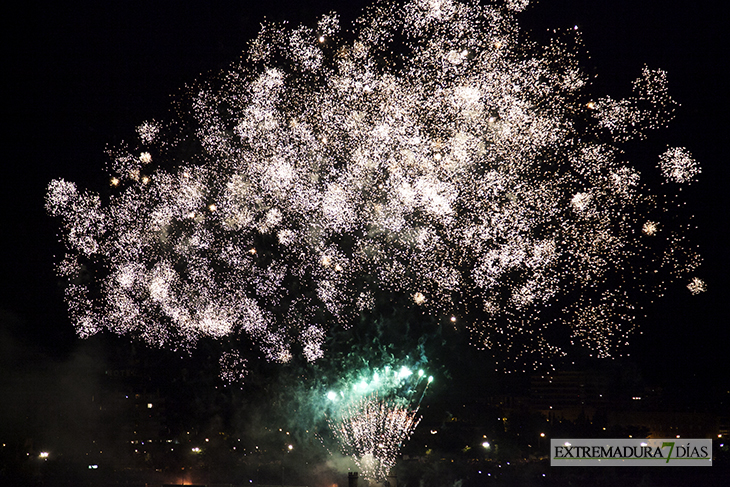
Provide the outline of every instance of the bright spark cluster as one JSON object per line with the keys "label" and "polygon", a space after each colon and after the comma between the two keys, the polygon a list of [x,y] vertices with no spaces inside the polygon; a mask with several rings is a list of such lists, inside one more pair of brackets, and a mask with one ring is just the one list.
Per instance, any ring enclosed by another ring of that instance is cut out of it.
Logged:
{"label": "bright spark cluster", "polygon": [[385,480],[389,472],[396,462],[399,451],[404,442],[408,440],[420,421],[416,410],[411,410],[392,400],[380,399],[376,394],[364,398],[349,407],[340,423],[333,427],[333,432],[345,451],[351,455],[366,480],[379,481]]}
{"label": "bright spark cluster", "polygon": [[[652,207],[654,199],[645,196],[638,171],[621,157],[620,144],[668,121],[673,110],[664,71],[643,69],[630,98],[593,97],[588,94],[589,77],[579,67],[573,45],[580,42],[574,29],[543,47],[522,38],[512,11],[524,10],[528,0],[509,0],[504,7],[451,0],[413,0],[401,5],[378,3],[343,34],[336,14],[324,15],[314,27],[265,24],[243,60],[217,78],[191,88],[191,104],[178,107],[179,120],[170,123],[146,122],[137,127],[137,141],[111,152],[110,196],[103,198],[60,179],[49,184],[47,210],[61,219],[68,252],[57,270],[68,279],[67,298],[71,317],[81,337],[106,329],[140,337],[157,346],[192,347],[202,337],[242,336],[258,345],[267,360],[285,362],[299,349],[309,361],[322,357],[329,327],[351,327],[359,315],[377,308],[380,296],[401,296],[408,305],[470,331],[473,344],[516,357],[564,355],[564,344],[545,332],[556,325],[569,331],[569,341],[602,357],[613,356],[634,328],[634,284],[659,269],[673,268],[673,278],[695,271],[674,247],[669,262],[645,250],[661,243],[668,214]],[[667,180],[682,183],[694,178],[700,169],[685,149],[676,148],[661,155],[660,169]]]}
{"label": "bright spark cluster", "polygon": [[404,366],[394,369],[387,367],[381,370],[367,372],[361,375],[351,384],[347,384],[339,391],[331,391],[326,394],[332,410],[328,423],[344,454],[352,457],[359,468],[364,478],[370,481],[384,481],[390,470],[395,464],[401,448],[410,437],[420,421],[418,414],[420,404],[428,386],[433,380],[432,376],[426,378],[422,369],[415,373],[410,368]]}
{"label": "bright spark cluster", "polygon": [[694,277],[687,286],[687,287],[692,294],[699,294],[706,291],[707,289],[706,283],[701,279],[697,277]]}
{"label": "bright spark cluster", "polygon": [[678,183],[687,183],[692,182],[701,171],[700,165],[686,148],[671,148],[660,156],[660,160],[659,167],[666,180]]}

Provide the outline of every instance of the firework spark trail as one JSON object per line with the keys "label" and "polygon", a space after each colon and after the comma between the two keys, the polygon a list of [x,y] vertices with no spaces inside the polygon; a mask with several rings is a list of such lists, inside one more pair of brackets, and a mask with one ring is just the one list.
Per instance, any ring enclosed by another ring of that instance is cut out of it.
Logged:
{"label": "firework spark trail", "polygon": [[384,481],[396,462],[397,456],[404,442],[408,440],[420,421],[417,415],[418,409],[412,410],[392,400],[383,400],[374,395],[364,398],[349,407],[338,424],[331,426],[335,436],[342,446],[345,453],[351,455],[365,479],[376,481]]}
{"label": "firework spark trail", "polygon": [[[512,12],[524,9],[528,0],[509,0],[503,7],[448,0],[416,0],[397,6],[381,2],[366,12],[349,33],[341,33],[336,14],[323,15],[315,28],[267,24],[251,44],[246,61],[192,90],[192,101],[177,123],[146,122],[138,127],[138,141],[111,153],[111,196],[105,200],[62,179],[49,184],[46,206],[52,215],[61,217],[68,252],[57,271],[68,279],[67,300],[78,334],[86,337],[103,329],[142,337],[157,346],[192,347],[202,337],[244,336],[257,344],[269,361],[290,361],[295,342],[310,362],[321,357],[329,326],[351,327],[358,315],[373,309],[382,294],[409,297],[411,305],[467,328],[476,347],[498,349],[514,358],[565,354],[564,346],[544,332],[556,323],[566,325],[571,343],[587,347],[597,357],[613,356],[634,328],[635,293],[656,270],[671,269],[670,278],[685,278],[700,262],[666,226],[634,167],[621,160],[620,144],[670,120],[673,108],[663,71],[644,69],[630,98],[592,97],[572,46],[576,31],[541,48],[522,39]],[[669,148],[656,163],[669,183],[687,183],[696,176],[700,168],[685,148]],[[671,250],[634,268],[634,261],[663,238],[672,239]]]}
{"label": "firework spark trail", "polygon": [[384,481],[394,465],[401,448],[411,435],[420,422],[418,414],[422,400],[433,377],[426,378],[423,369],[414,374],[408,367],[404,366],[398,369],[388,367],[362,374],[351,384],[347,383],[340,392],[328,391],[327,398],[332,410],[328,418],[328,423],[344,454],[351,456],[366,479],[376,481]]}

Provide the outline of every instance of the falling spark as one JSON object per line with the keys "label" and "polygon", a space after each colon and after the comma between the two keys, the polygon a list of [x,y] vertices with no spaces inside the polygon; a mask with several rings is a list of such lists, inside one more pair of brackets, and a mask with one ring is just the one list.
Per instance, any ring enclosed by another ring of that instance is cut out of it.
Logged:
{"label": "falling spark", "polygon": [[223,381],[230,385],[243,383],[245,377],[248,373],[246,366],[247,360],[241,357],[239,352],[234,351],[232,352],[224,352],[219,359],[220,367],[220,376]]}

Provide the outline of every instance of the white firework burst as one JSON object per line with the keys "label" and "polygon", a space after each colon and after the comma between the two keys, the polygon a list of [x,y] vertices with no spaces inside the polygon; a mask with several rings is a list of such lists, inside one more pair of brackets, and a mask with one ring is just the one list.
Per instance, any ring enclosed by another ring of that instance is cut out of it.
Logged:
{"label": "white firework burst", "polygon": [[[471,332],[473,344],[482,348],[504,343],[511,353],[561,354],[560,345],[549,343],[544,332],[553,322],[568,323],[573,341],[608,356],[635,326],[622,312],[610,312],[603,288],[631,281],[611,278],[617,274],[636,275],[625,264],[651,240],[636,237],[657,234],[636,212],[649,201],[641,191],[639,172],[618,157],[619,144],[667,121],[673,110],[664,71],[644,69],[634,85],[635,96],[622,100],[587,96],[588,76],[582,72],[572,48],[557,39],[544,49],[523,41],[512,12],[526,8],[527,0],[509,0],[504,7],[451,0],[415,0],[367,11],[347,36],[341,35],[338,16],[324,15],[315,28],[265,25],[242,62],[192,92],[189,110],[177,124],[143,123],[138,127],[139,143],[110,152],[110,198],[80,191],[74,184],[58,179],[49,185],[46,205],[50,214],[61,217],[68,254],[58,269],[70,282],[67,295],[71,317],[82,337],[104,329],[138,336],[157,346],[192,347],[201,338],[244,337],[258,344],[268,361],[291,361],[294,343],[310,361],[322,357],[324,339],[330,326],[348,327],[379,304],[378,297],[387,294],[432,315],[470,317],[457,322]],[[685,182],[695,178],[700,168],[685,149],[671,149],[661,156],[660,170],[670,181]],[[601,316],[605,326],[584,327],[585,316]],[[570,296],[579,296],[584,313],[576,314]],[[186,147],[200,147],[192,157]]]}

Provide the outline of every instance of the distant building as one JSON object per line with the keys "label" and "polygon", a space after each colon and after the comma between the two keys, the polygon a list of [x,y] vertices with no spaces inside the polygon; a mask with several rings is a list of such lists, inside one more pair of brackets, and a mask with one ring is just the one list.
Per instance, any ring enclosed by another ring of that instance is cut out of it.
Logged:
{"label": "distant building", "polygon": [[608,411],[607,416],[608,427],[620,427],[631,426],[644,428],[649,431],[648,438],[674,438],[678,437],[689,438],[716,438],[719,433],[719,419],[716,415],[708,413],[661,411]]}
{"label": "distant building", "polygon": [[607,374],[585,371],[560,371],[548,376],[533,376],[531,382],[531,391],[530,402],[532,408],[540,410],[554,410],[584,408],[604,408],[608,405],[610,380]]}

